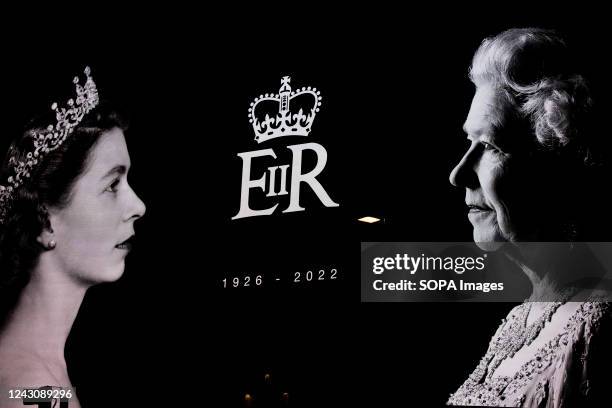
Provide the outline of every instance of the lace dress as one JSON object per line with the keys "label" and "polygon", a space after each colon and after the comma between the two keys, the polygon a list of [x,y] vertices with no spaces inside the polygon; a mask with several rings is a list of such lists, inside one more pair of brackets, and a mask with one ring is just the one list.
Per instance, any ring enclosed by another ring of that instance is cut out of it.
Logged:
{"label": "lace dress", "polygon": [[527,362],[511,377],[494,377],[488,370],[489,365],[498,350],[513,319],[518,319],[526,303],[514,308],[500,326],[490,342],[488,350],[474,371],[455,393],[451,395],[447,403],[451,405],[529,407],[561,407],[612,406],[612,383],[610,370],[612,366],[612,323],[610,303],[601,301],[582,302],[561,332],[538,350],[533,358]]}

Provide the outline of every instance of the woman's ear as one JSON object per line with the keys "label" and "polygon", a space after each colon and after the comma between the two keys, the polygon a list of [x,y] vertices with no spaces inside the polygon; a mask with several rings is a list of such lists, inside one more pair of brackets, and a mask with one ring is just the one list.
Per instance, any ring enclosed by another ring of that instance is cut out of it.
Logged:
{"label": "woman's ear", "polygon": [[43,223],[43,227],[41,232],[37,238],[37,242],[44,247],[48,247],[50,242],[54,240],[54,232],[52,227],[53,223],[53,216],[49,210],[45,207],[43,207],[41,213],[44,218]]}
{"label": "woman's ear", "polygon": [[37,238],[37,242],[43,246],[44,247],[48,247],[50,242],[54,240],[54,234],[52,228],[48,228],[44,227],[42,231]]}

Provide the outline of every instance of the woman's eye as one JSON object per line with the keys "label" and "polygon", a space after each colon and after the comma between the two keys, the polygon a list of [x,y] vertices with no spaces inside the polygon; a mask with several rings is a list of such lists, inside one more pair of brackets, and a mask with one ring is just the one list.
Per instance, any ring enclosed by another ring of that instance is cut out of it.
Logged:
{"label": "woman's eye", "polygon": [[114,193],[117,192],[120,181],[119,179],[116,179],[107,187],[105,191]]}
{"label": "woman's eye", "polygon": [[496,153],[501,153],[501,151],[494,146],[486,142],[481,142],[484,147],[485,151],[486,150],[492,151]]}

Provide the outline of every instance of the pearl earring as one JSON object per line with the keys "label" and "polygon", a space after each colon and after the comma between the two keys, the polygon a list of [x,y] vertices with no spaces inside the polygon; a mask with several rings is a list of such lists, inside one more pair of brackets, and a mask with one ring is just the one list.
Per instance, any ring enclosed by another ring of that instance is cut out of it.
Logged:
{"label": "pearl earring", "polygon": [[48,245],[48,249],[51,250],[55,248],[56,246],[56,242],[54,240],[50,240],[52,241],[49,241]]}

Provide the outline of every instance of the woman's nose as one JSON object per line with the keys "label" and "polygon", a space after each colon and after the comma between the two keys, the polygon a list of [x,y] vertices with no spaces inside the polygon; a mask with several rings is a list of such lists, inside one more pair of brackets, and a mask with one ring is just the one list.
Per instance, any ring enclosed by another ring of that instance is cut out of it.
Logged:
{"label": "woman's nose", "polygon": [[126,217],[127,220],[135,218],[136,219],[140,218],[145,215],[146,210],[146,206],[142,200],[138,196],[131,187],[129,189],[131,194],[129,201],[129,210]]}
{"label": "woman's nose", "polygon": [[449,176],[449,180],[452,185],[458,187],[474,188],[477,187],[478,181],[474,166],[475,165],[473,156],[474,146],[472,145],[463,156],[457,165],[454,167]]}

